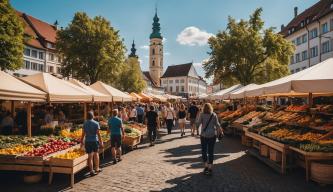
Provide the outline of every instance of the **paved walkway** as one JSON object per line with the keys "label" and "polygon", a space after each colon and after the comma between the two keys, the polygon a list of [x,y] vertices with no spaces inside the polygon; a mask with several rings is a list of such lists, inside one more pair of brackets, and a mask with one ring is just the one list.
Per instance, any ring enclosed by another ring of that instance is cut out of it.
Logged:
{"label": "paved walkway", "polygon": [[210,177],[205,176],[201,173],[202,169],[200,161],[200,152],[199,139],[196,137],[192,137],[187,134],[184,138],[180,138],[180,134],[177,132],[171,135],[165,135],[164,129],[160,133],[160,138],[157,145],[150,147],[146,144],[141,145],[138,149],[126,154],[121,162],[115,165],[108,163],[110,161],[109,154],[105,154],[105,158],[102,165],[104,167],[103,172],[96,176],[90,177],[86,174],[87,170],[82,171],[75,176],[76,181],[74,189],[67,188],[69,184],[69,176],[60,174],[55,176],[53,185],[47,185],[47,174],[44,179],[40,184],[30,185],[22,184],[21,177],[16,174],[0,173],[0,187],[1,191],[66,191],[106,191],[110,192],[125,191],[131,191],[135,192],[148,191],[152,192],[157,191],[167,192],[172,191],[178,192],[182,191],[195,192],[216,192],[214,191],[225,192],[230,191],[235,192],[239,191],[278,192],[293,191],[291,192],[318,191],[333,191],[333,186],[320,186],[313,182],[306,183],[304,176],[304,170],[295,170],[285,176],[280,175],[274,171],[246,153],[246,148],[240,145],[240,138],[225,137],[222,143],[217,143],[216,148],[216,157],[214,175]]}

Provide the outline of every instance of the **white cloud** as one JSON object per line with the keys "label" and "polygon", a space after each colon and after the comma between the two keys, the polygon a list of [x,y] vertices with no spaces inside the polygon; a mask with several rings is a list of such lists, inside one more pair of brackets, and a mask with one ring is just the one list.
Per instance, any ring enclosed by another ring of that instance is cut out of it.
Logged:
{"label": "white cloud", "polygon": [[164,55],[168,56],[172,54],[170,52],[166,52],[165,51]]}
{"label": "white cloud", "polygon": [[149,58],[149,56],[147,55],[144,56],[145,58]]}
{"label": "white cloud", "polygon": [[162,43],[166,43],[167,42],[167,38],[163,37]]}
{"label": "white cloud", "polygon": [[142,49],[148,50],[149,48],[149,46],[147,45],[143,45],[139,47]]}
{"label": "white cloud", "polygon": [[203,63],[207,62],[208,61],[208,57],[207,59],[204,59],[200,62],[195,62],[192,64],[196,67],[198,67],[202,68],[203,67]]}
{"label": "white cloud", "polygon": [[178,42],[183,45],[195,46],[196,45],[202,46],[206,44],[207,44],[208,39],[214,34],[210,33],[209,33],[194,26],[189,26],[191,27],[187,27],[182,31],[178,34],[177,38],[177,42]]}

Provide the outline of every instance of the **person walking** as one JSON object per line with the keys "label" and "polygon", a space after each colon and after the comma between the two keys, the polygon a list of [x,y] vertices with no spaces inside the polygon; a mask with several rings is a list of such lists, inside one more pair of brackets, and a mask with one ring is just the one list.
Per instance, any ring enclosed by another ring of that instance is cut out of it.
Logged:
{"label": "person walking", "polygon": [[213,174],[212,173],[212,168],[214,157],[214,148],[217,136],[219,136],[223,135],[223,131],[220,126],[217,116],[213,111],[212,105],[210,103],[206,103],[203,108],[203,112],[200,115],[198,119],[198,124],[201,125],[201,135],[200,137],[202,153],[202,157],[204,164],[204,174],[209,175]]}
{"label": "person walking", "polygon": [[146,114],[146,123],[148,130],[148,135],[150,142],[150,146],[154,146],[155,141],[157,136],[157,127],[159,127],[159,119],[158,114],[155,110],[154,106],[151,105],[149,109],[150,109]]}
{"label": "person walking", "polygon": [[186,113],[185,106],[184,104],[180,104],[179,110],[177,115],[178,121],[178,125],[180,129],[181,133],[181,137],[183,137],[185,134],[185,129],[186,117]]}
{"label": "person walking", "polygon": [[121,107],[120,110],[120,117],[123,122],[129,121],[128,120],[128,116],[126,107]]}
{"label": "person walking", "polygon": [[143,123],[144,119],[144,110],[141,104],[139,104],[136,109],[137,113],[138,123]]}
{"label": "person walking", "polygon": [[166,114],[166,122],[168,133],[169,134],[171,134],[172,127],[174,126],[174,121],[175,117],[173,108],[172,108],[170,103],[167,103]]}
{"label": "person walking", "polygon": [[[118,110],[116,109],[112,111],[112,113],[113,117],[110,118],[108,122],[109,130],[108,128],[108,133],[110,133],[111,147],[112,154],[113,158],[113,163],[116,164],[117,162],[122,160],[121,156],[122,152],[121,148],[122,144],[122,139],[124,135],[124,130],[122,121],[118,116]],[[119,158],[117,160],[117,154]]]}
{"label": "person walking", "polygon": [[137,112],[135,107],[133,106],[131,106],[131,108],[129,118],[130,121],[136,121],[137,116]]}
{"label": "person walking", "polygon": [[191,135],[194,136],[195,132],[196,131],[197,131],[197,135],[199,135],[199,127],[196,126],[196,120],[199,113],[199,109],[196,105],[196,103],[197,102],[193,101],[191,106],[189,107],[188,112],[189,117],[190,121],[191,131]]}
{"label": "person walking", "polygon": [[101,170],[99,166],[100,161],[99,160],[99,155],[98,151],[99,147],[102,148],[104,147],[99,130],[100,128],[99,124],[97,121],[93,120],[94,116],[92,112],[88,112],[87,115],[87,120],[84,122],[83,129],[81,137],[81,147],[83,146],[83,142],[85,137],[84,147],[85,145],[85,150],[88,155],[88,164],[90,172],[90,175],[93,176],[100,172],[101,172]]}

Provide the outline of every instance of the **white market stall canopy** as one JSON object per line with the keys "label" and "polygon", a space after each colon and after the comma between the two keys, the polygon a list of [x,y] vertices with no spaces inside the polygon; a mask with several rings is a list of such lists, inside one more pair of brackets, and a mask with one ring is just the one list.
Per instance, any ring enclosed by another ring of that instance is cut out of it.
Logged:
{"label": "white market stall canopy", "polygon": [[37,73],[37,74],[24,77],[21,78],[23,81],[47,93],[48,95],[48,101],[51,102],[91,102],[92,100],[92,95],[91,95],[86,91],[80,87],[77,86],[67,81],[55,77],[48,73]]}
{"label": "white market stall canopy", "polygon": [[5,100],[9,100],[30,101],[38,101],[38,102],[42,101],[46,101],[46,93],[43,92],[29,85],[10,75],[5,72],[1,71],[0,72],[0,99]]}
{"label": "white market stall canopy", "polygon": [[166,102],[167,100],[167,98],[161,95],[159,95],[151,93],[148,93],[146,94],[150,96],[154,99],[156,99],[162,102]]}
{"label": "white market stall canopy", "polygon": [[248,85],[247,85],[239,89],[238,90],[231,93],[230,96],[231,99],[240,99],[245,97],[245,94],[247,90],[256,88],[260,87],[260,85],[254,84],[250,84]]}
{"label": "white market stall canopy", "polygon": [[123,102],[121,101],[128,102],[132,101],[132,97],[117,89],[100,81],[98,81],[91,85],[90,86],[91,88],[97,91],[106,95],[108,95],[112,96],[113,101],[118,102]]}
{"label": "white market stall canopy", "polygon": [[80,87],[84,89],[88,92],[93,96],[93,101],[96,102],[110,102],[112,101],[112,97],[108,95],[101,93],[90,87],[79,81],[75,79],[70,79],[69,82],[73,83],[75,85]]}
{"label": "white market stall canopy", "polygon": [[246,96],[251,97],[255,96],[270,95],[288,95],[289,93],[292,95],[302,95],[306,93],[313,93],[319,95],[324,95],[328,93],[333,93],[333,57],[318,64],[306,69],[288,76],[279,79],[263,84],[256,88],[250,89],[246,92]]}
{"label": "white market stall canopy", "polygon": [[226,95],[227,94],[240,88],[243,87],[242,85],[238,84],[236,85],[234,85],[226,89],[224,89],[210,95],[209,98],[212,99],[223,99]]}

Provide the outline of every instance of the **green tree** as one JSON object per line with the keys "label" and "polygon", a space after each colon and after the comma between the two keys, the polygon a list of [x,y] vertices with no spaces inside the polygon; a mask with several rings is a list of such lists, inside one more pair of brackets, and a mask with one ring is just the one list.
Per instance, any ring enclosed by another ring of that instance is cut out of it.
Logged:
{"label": "green tree", "polygon": [[142,92],[146,85],[145,81],[143,79],[142,74],[139,63],[138,58],[134,57],[129,57],[126,61],[126,67],[122,74],[121,75],[120,82],[122,90],[127,92],[129,93],[134,92],[138,93]]}
{"label": "green tree", "polygon": [[125,52],[125,47],[119,35],[119,31],[112,27],[109,21],[100,16],[89,18],[87,14],[82,12],[77,12],[72,21],[64,30],[60,30],[57,35],[57,42],[56,46],[59,53],[62,54],[63,59],[62,66],[62,73],[65,77],[71,75],[76,78],[91,83],[93,83],[100,80],[113,85],[117,87],[116,81],[117,83],[124,68]]}
{"label": "green tree", "polygon": [[208,42],[211,52],[209,52],[210,58],[203,65],[206,77],[214,76],[214,82],[221,82],[227,85],[238,83],[245,85],[252,83],[264,83],[279,78],[288,74],[288,68],[289,60],[294,51],[294,46],[281,35],[274,32],[274,28],[263,29],[264,23],[261,17],[262,9],[258,7],[250,17],[249,20],[241,20],[238,22],[230,16],[228,19],[228,24],[226,30],[218,32],[216,36],[211,37]]}
{"label": "green tree", "polygon": [[15,11],[11,6],[8,0],[2,0],[0,3],[0,70],[14,70],[18,69],[22,67],[23,61],[24,39],[24,27],[22,23],[18,17]]}

